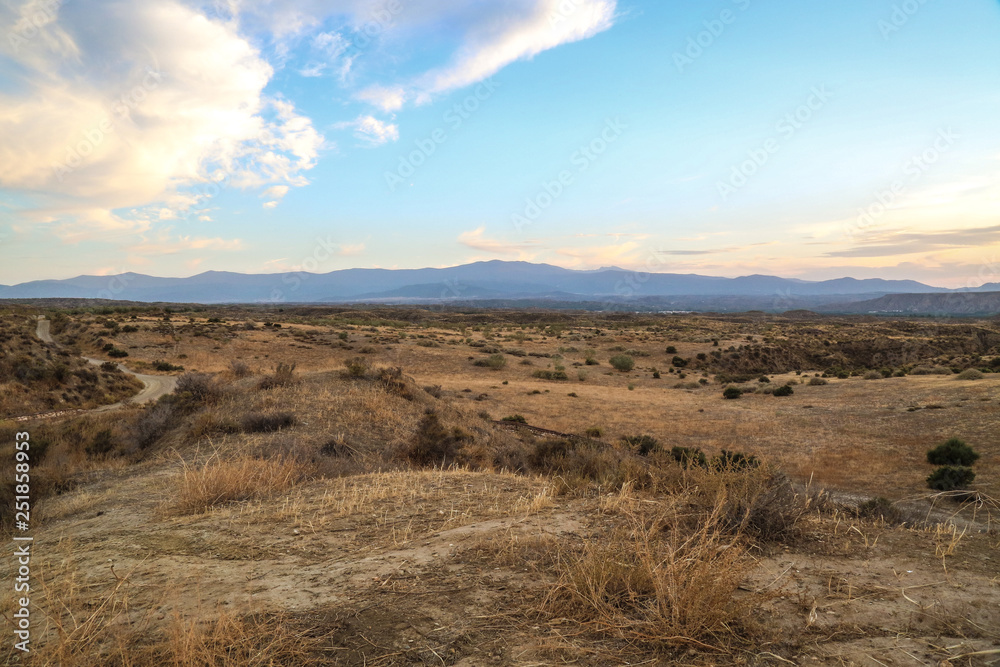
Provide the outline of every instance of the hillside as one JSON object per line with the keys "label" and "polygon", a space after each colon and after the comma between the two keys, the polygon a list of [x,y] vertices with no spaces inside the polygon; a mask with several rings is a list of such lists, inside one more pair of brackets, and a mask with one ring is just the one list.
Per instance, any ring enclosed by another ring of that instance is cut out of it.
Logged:
{"label": "hillside", "polygon": [[891,294],[874,299],[849,303],[843,303],[819,308],[832,312],[861,313],[897,315],[964,316],[987,316],[1000,314],[1000,290],[990,292],[958,292],[943,294]]}

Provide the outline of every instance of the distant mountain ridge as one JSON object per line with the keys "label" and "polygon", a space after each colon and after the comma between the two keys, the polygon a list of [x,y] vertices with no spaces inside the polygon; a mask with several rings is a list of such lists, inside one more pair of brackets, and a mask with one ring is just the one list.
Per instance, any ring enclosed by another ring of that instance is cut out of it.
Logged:
{"label": "distant mountain ridge", "polygon": [[[583,271],[542,264],[494,260],[444,268],[402,269],[347,269],[324,273],[245,274],[212,270],[186,278],[164,278],[131,273],[109,276],[84,276],[63,280],[42,280],[0,287],[0,298],[15,299],[48,298],[97,298],[146,302],[212,303],[345,303],[370,301],[381,302],[435,302],[516,299],[627,303],[633,300],[674,297],[700,300],[717,297],[745,297],[754,302],[773,300],[777,309],[781,303],[808,304],[811,299],[826,304],[838,301],[847,303],[875,299],[891,294],[945,294],[953,291],[910,280],[896,280],[843,278],[823,281],[810,281],[761,275],[727,278],[689,274],[634,272],[615,267]],[[969,291],[986,291],[986,286]]]}

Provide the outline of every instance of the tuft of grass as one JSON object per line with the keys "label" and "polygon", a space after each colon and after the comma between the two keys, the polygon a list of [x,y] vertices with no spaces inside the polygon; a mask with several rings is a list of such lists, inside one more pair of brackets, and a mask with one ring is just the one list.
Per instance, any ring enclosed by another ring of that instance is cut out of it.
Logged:
{"label": "tuft of grass", "polygon": [[199,467],[185,466],[177,481],[175,498],[168,508],[178,514],[196,514],[206,512],[216,506],[260,498],[288,491],[307,477],[306,467],[296,461],[279,459],[269,460],[245,456],[230,460],[224,460],[214,457]]}

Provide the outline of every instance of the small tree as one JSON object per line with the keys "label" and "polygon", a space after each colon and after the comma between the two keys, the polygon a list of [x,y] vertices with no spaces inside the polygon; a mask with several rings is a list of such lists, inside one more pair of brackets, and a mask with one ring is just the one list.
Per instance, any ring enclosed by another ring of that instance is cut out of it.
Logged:
{"label": "small tree", "polygon": [[634,358],[626,354],[619,354],[610,358],[609,363],[617,370],[621,372],[630,372],[634,367],[635,363]]}
{"label": "small tree", "polygon": [[936,469],[927,479],[929,488],[940,491],[951,491],[966,488],[975,478],[975,474],[971,468],[964,466],[957,466],[947,465]]}
{"label": "small tree", "polygon": [[742,396],[743,392],[739,388],[735,387],[728,387],[723,391],[723,396],[725,399],[732,400],[738,399]]}
{"label": "small tree", "polygon": [[932,464],[946,466],[970,466],[980,458],[979,454],[971,447],[959,438],[952,438],[927,452],[927,461]]}
{"label": "small tree", "polygon": [[784,385],[779,387],[774,390],[773,395],[778,397],[789,396],[793,394],[794,392],[793,388],[789,385]]}

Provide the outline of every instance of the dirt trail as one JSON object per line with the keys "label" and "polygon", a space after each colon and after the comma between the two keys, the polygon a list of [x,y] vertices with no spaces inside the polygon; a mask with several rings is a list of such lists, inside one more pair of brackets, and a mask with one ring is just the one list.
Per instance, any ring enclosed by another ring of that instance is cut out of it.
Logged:
{"label": "dirt trail", "polygon": [[[117,364],[118,369],[139,379],[144,385],[144,389],[126,401],[131,404],[139,404],[154,401],[176,389],[177,378],[173,376],[158,376],[136,373],[121,364]],[[51,335],[50,328],[51,322],[40,315],[37,325],[36,334],[44,343],[56,344]],[[92,412],[103,412],[118,409],[124,406],[127,402],[120,402],[95,408]],[[82,357],[92,365],[100,365],[105,362],[98,359]]]}

